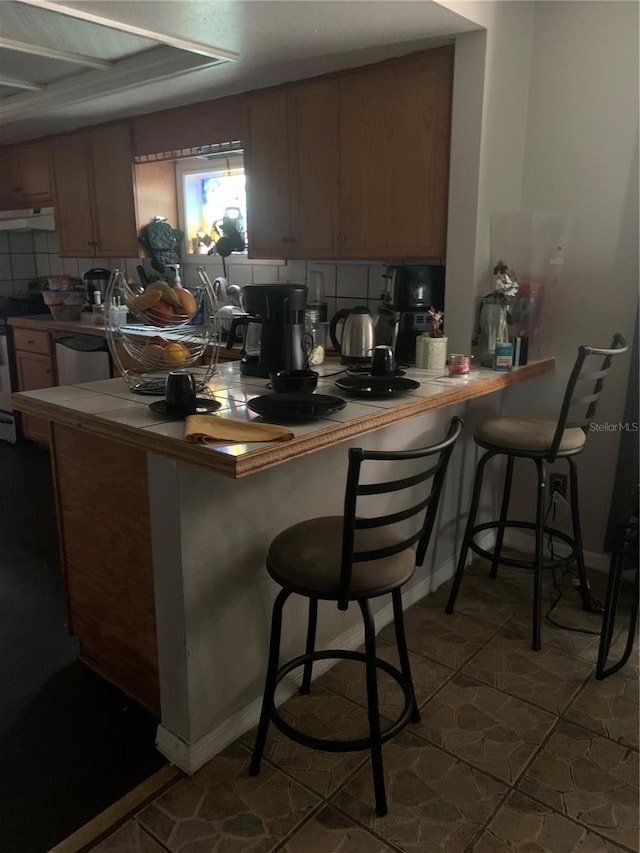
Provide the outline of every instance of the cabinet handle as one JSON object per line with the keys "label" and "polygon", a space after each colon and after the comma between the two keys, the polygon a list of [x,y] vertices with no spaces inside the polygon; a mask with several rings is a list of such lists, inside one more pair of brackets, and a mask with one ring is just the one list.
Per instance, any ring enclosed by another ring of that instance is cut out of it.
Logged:
{"label": "cabinet handle", "polygon": [[288,243],[290,242],[290,238],[286,237],[281,237],[281,242],[284,243]]}
{"label": "cabinet handle", "polygon": [[27,339],[27,344],[31,344],[30,345],[34,343],[34,340],[32,339]]}
{"label": "cabinet handle", "polygon": [[290,237],[289,240],[290,243],[297,243],[297,238],[295,237]]}

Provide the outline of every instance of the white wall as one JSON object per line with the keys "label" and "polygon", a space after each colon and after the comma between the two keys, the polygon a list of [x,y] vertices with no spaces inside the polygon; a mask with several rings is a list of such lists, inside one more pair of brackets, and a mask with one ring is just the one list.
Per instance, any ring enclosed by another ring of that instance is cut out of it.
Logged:
{"label": "white wall", "polygon": [[456,41],[447,259],[446,323],[452,351],[468,351],[476,312],[476,297],[492,289],[489,223],[491,211],[520,209],[528,95],[532,48],[534,4],[527,2],[454,3],[444,4],[480,23],[487,30],[458,37]]}
{"label": "white wall", "polygon": [[[526,2],[443,2],[446,6],[486,28],[486,34],[474,33],[458,38],[457,45],[449,234],[447,295],[448,331],[454,349],[469,347],[468,301],[489,289],[490,252],[489,229],[491,213],[512,210],[545,210],[571,213],[572,227],[565,250],[563,270],[555,301],[555,321],[545,350],[557,357],[558,374],[510,391],[506,407],[512,412],[555,414],[578,344],[607,345],[614,330],[631,337],[638,304],[638,3],[613,2]],[[616,432],[592,433],[579,464],[585,549],[601,552],[619,444]],[[597,420],[615,422],[622,418],[629,360],[616,364],[605,389]],[[469,246],[470,220],[475,215],[475,244]],[[525,511],[526,476],[521,493],[521,511]],[[452,311],[461,312],[452,333]],[[477,162],[477,187],[470,182]],[[456,109],[464,121],[456,129]],[[477,127],[480,96],[482,128]]]}
{"label": "white wall", "polygon": [[[560,285],[555,300],[556,318],[552,332],[553,351],[558,361],[558,379],[542,400],[529,401],[523,393],[512,395],[522,408],[545,403],[549,409],[555,409],[579,344],[607,346],[614,331],[621,331],[631,343],[638,302],[638,214],[639,6],[635,2],[537,2],[536,7],[522,191],[522,208],[569,211],[572,221]],[[615,471],[620,434],[612,432],[594,432],[588,436],[587,448],[579,463],[583,529],[586,549],[601,552]],[[600,422],[622,420],[629,362],[629,355],[614,363],[596,419]]]}

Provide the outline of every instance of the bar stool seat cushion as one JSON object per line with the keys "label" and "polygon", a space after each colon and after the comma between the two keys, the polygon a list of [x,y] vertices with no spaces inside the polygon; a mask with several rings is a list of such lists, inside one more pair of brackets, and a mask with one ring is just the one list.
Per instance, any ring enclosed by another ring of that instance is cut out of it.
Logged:
{"label": "bar stool seat cushion", "polygon": [[[538,418],[521,418],[499,417],[487,420],[475,429],[475,438],[485,444],[516,451],[543,453],[549,449],[552,443],[558,421]],[[585,444],[586,438],[585,432],[580,428],[569,428],[564,430],[558,451],[560,453],[575,453],[582,449]]]}
{"label": "bar stool seat cushion", "polygon": [[[343,525],[343,516],[331,516],[310,519],[291,526],[276,536],[268,549],[267,564],[272,575],[281,585],[301,588],[320,595],[330,595],[338,592],[341,568]],[[378,590],[382,591],[404,584],[411,576],[415,567],[415,552],[410,548],[380,560],[353,562],[350,591],[356,595],[364,594],[375,595]],[[401,541],[402,536],[394,536],[389,528],[355,530],[354,552],[391,546]]]}

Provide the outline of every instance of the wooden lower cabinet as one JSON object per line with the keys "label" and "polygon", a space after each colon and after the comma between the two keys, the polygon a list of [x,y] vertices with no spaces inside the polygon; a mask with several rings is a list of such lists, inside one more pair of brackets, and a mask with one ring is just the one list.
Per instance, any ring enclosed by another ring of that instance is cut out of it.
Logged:
{"label": "wooden lower cabinet", "polygon": [[[19,391],[28,391],[56,386],[56,373],[51,340],[49,332],[15,328],[14,333],[14,345]],[[23,436],[42,444],[49,444],[49,424],[47,420],[29,415],[22,415],[21,419]]]}
{"label": "wooden lower cabinet", "polygon": [[65,579],[71,633],[80,639],[82,659],[100,674],[157,716],[160,717],[160,702],[150,525],[145,452],[65,426],[54,424],[52,428],[52,451],[63,570]]}

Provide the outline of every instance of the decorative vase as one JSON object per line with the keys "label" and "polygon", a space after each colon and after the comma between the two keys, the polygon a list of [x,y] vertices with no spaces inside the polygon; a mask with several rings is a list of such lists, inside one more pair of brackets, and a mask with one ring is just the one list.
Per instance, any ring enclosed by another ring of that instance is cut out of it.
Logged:
{"label": "decorative vase", "polygon": [[423,346],[423,365],[425,369],[432,370],[440,370],[444,371],[446,367],[447,349],[448,341],[447,337],[429,337],[425,339]]}

